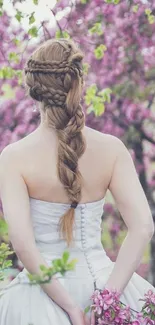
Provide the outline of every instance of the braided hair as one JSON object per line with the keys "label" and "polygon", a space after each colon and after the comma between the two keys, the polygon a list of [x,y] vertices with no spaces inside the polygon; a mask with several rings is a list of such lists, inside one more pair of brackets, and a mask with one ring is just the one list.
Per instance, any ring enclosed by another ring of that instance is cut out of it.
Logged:
{"label": "braided hair", "polygon": [[86,147],[86,143],[81,131],[84,127],[85,121],[84,113],[80,104],[82,90],[83,80],[82,61],[83,57],[82,53],[72,40],[64,39],[54,40],[48,40],[35,51],[27,62],[25,69],[25,80],[31,97],[41,103],[41,108],[47,117],[48,125],[53,128],[54,128],[58,137],[58,149],[57,170],[59,179],[63,185],[71,204],[69,210],[61,217],[59,225],[60,232],[69,246],[73,239],[73,229],[75,209],[81,198],[81,183],[82,177],[78,168],[78,160],[84,152]]}

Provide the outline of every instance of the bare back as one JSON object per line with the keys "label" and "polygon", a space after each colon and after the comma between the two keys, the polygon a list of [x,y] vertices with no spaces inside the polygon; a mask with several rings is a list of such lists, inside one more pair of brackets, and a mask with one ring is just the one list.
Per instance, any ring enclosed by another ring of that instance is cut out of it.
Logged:
{"label": "bare back", "polygon": [[[40,127],[38,127],[35,131],[23,139],[12,145],[14,149],[18,163],[28,190],[29,196],[43,201],[69,203],[69,201],[63,186],[60,181],[57,174],[57,158],[58,140],[54,131]],[[86,149],[78,163],[80,171],[82,175],[82,196],[81,203],[86,202],[97,201],[104,197],[108,187],[112,173],[115,157],[115,152],[112,143],[112,136],[103,134],[85,126],[82,132],[86,140]]]}

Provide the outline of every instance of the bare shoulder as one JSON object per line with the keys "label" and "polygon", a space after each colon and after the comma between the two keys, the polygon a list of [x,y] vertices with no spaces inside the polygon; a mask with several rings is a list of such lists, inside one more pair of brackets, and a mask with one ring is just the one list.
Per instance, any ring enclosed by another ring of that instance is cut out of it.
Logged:
{"label": "bare shoulder", "polygon": [[24,138],[14,143],[12,143],[6,146],[2,151],[0,155],[0,176],[1,174],[1,173],[6,171],[8,169],[13,169],[15,170],[20,167],[24,158],[24,152],[26,152],[26,148],[29,148],[31,142],[29,138],[31,138],[31,134]]}
{"label": "bare shoulder", "polygon": [[0,155],[0,162],[1,162],[8,159],[15,159],[19,160],[22,152],[22,155],[27,148],[29,148],[30,149],[33,144],[32,138],[33,140],[35,133],[35,131],[33,132],[21,139],[17,141],[6,146],[2,151]]}
{"label": "bare shoulder", "polygon": [[128,152],[128,151],[125,145],[122,140],[121,140],[117,137],[112,135],[103,133],[88,127],[87,126],[84,133],[89,143],[90,141],[91,145],[97,146],[98,143],[101,152],[106,150],[107,155],[108,154],[112,153],[111,154],[116,157],[118,155],[124,152]]}
{"label": "bare shoulder", "polygon": [[3,150],[0,155],[0,181],[5,174],[12,170],[13,171],[15,171],[17,169],[18,163],[18,157],[17,159],[18,153],[18,146],[14,144],[8,144]]}

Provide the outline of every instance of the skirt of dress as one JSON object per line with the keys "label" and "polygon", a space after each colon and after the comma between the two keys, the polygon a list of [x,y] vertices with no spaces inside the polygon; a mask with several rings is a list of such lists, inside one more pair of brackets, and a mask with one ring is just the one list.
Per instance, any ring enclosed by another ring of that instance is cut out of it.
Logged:
{"label": "skirt of dress", "polygon": [[[33,285],[28,283],[25,270],[21,271],[15,279],[8,284],[0,293],[0,325],[70,325],[71,323],[67,313],[52,300],[43,290],[39,285]],[[72,275],[72,277],[69,272],[64,277],[60,276],[59,280],[77,303],[83,310],[92,303],[91,302],[90,298],[94,290],[94,285],[91,274],[86,277],[82,277],[82,271],[79,277]],[[140,311],[143,303],[138,300],[144,297],[144,294],[150,289],[155,292],[155,288],[148,282],[136,273],[135,272],[125,289],[121,297],[121,301],[135,310]],[[114,264],[112,261],[111,265],[97,272],[97,287],[103,289],[113,268]],[[90,318],[90,313],[87,314]]]}

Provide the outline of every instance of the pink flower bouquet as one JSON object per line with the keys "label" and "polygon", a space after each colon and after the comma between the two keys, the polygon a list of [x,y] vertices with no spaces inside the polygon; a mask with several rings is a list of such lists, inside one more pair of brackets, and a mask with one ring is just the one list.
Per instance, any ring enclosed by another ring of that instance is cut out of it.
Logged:
{"label": "pink flower bouquet", "polygon": [[96,325],[155,325],[155,294],[150,290],[145,294],[144,299],[139,299],[145,302],[140,313],[125,305],[119,300],[121,295],[115,291],[110,291],[107,289],[100,290],[96,289],[93,294],[91,298],[92,302],[91,309],[95,312]]}

